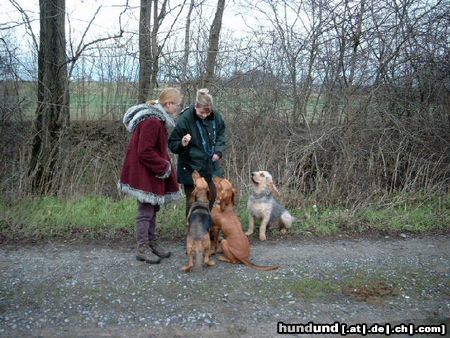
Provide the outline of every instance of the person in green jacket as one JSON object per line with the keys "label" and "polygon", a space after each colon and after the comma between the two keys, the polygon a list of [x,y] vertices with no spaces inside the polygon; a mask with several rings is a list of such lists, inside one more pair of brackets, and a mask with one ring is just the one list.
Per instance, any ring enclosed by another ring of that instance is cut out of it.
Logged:
{"label": "person in green jacket", "polygon": [[186,197],[186,216],[190,207],[189,199],[194,187],[192,177],[192,172],[196,170],[205,178],[208,183],[210,190],[210,209],[213,205],[216,197],[216,190],[212,178],[215,176],[223,177],[224,172],[220,165],[227,142],[226,127],[221,113],[216,110],[214,106],[213,98],[209,93],[208,88],[197,90],[196,103],[188,107],[181,111],[176,123],[176,125],[169,138],[169,148],[174,154],[178,154],[177,172],[178,182],[183,184]]}

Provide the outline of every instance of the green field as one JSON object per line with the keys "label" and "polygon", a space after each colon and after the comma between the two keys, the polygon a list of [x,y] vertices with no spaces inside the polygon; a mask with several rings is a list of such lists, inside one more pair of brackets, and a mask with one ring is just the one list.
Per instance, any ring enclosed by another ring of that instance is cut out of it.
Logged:
{"label": "green field", "polygon": [[[122,85],[114,83],[109,84],[93,83],[82,84],[72,83],[70,87],[70,109],[71,119],[76,120],[111,119],[121,119],[127,108],[136,103],[136,99],[135,88],[129,84]],[[21,84],[18,99],[22,106],[24,117],[28,119],[32,119],[35,113],[37,96],[36,92],[37,90],[35,83],[28,82]]]}
{"label": "green field", "polygon": [[[137,92],[137,84],[127,83],[101,83],[97,82],[81,83],[70,83],[70,116],[72,120],[121,119],[125,111],[131,106],[136,104]],[[229,88],[224,88],[215,96],[215,103],[219,110],[232,116],[236,112],[245,112],[255,114],[268,109],[281,116],[290,114],[293,106],[292,97],[289,92],[281,94],[272,90],[263,90],[259,92],[245,91]],[[36,84],[31,82],[23,82],[20,87],[18,100],[21,104],[25,118],[30,119],[34,117],[36,106]],[[307,104],[307,115],[310,116],[324,108],[324,99],[312,93]],[[187,96],[183,105],[189,105]]]}

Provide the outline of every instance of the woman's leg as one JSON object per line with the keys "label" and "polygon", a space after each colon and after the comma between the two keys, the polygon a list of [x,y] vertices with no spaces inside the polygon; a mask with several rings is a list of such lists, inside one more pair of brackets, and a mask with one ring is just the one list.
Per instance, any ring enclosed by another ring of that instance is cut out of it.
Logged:
{"label": "woman's leg", "polygon": [[155,231],[155,218],[156,214],[155,210],[154,205],[148,203],[138,202],[138,212],[136,220],[136,228],[137,244],[140,245],[147,244],[150,239],[149,236],[150,233]]}
{"label": "woman's leg", "polygon": [[149,241],[153,241],[156,240],[156,219],[157,213],[160,209],[160,206],[158,205],[152,205],[153,207],[153,214],[151,218],[149,220],[148,235],[148,239]]}
{"label": "woman's leg", "polygon": [[[140,261],[145,261],[148,263],[155,264],[160,262],[160,258],[150,250],[149,246],[149,235],[152,219],[154,222],[155,214],[155,210],[153,205],[146,203],[138,202],[138,211],[136,219],[136,230],[137,250],[136,259]],[[154,231],[154,225],[153,227],[153,233]]]}
{"label": "woman's leg", "polygon": [[161,258],[167,258],[171,256],[171,252],[166,250],[160,246],[156,239],[156,218],[157,213],[160,209],[160,205],[155,205],[144,203],[147,205],[143,207],[145,216],[148,223],[147,234],[148,241],[148,245],[151,249],[152,253]]}

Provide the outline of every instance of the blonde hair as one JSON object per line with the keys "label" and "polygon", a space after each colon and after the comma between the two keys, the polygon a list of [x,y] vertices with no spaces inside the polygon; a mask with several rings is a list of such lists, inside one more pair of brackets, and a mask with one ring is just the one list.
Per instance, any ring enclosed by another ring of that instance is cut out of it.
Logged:
{"label": "blonde hair", "polygon": [[209,94],[209,90],[207,88],[203,88],[198,90],[197,89],[196,102],[196,106],[202,108],[208,107],[212,109],[214,108],[214,104],[213,97]]}
{"label": "blonde hair", "polygon": [[150,100],[146,102],[147,104],[152,105],[159,103],[164,107],[166,104],[171,102],[175,102],[181,99],[182,97],[181,92],[176,88],[170,87],[165,89],[161,92],[158,100]]}

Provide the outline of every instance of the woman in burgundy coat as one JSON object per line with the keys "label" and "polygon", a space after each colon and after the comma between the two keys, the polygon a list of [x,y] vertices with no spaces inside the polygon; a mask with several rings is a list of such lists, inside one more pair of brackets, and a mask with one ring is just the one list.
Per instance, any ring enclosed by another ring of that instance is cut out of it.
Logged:
{"label": "woman in burgundy coat", "polygon": [[128,147],[118,187],[122,191],[138,199],[138,213],[136,221],[137,260],[155,264],[160,262],[160,258],[168,258],[171,253],[161,248],[156,241],[156,213],[160,210],[160,205],[177,200],[182,197],[177,181],[176,172],[172,167],[171,161],[168,151],[168,133],[175,125],[173,117],[177,115],[181,106],[182,96],[178,89],[168,88],[163,90],[157,102],[152,101],[131,107],[125,114],[123,121],[128,131],[133,133]]}

